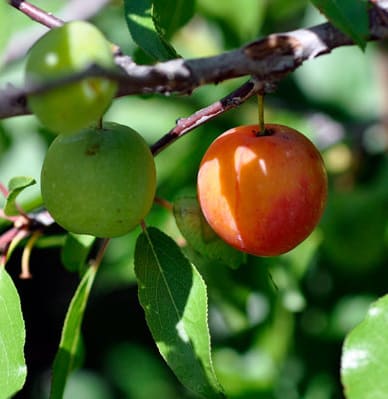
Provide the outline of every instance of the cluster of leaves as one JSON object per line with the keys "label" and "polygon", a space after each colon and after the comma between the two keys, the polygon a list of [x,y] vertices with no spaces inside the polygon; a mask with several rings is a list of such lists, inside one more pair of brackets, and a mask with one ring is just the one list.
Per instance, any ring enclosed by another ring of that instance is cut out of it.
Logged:
{"label": "cluster of leaves", "polygon": [[[36,397],[48,396],[42,377],[55,352],[50,397],[86,397],[76,381],[87,387],[92,397],[112,398],[117,392],[124,397],[140,399],[146,397],[175,398],[190,397],[163,367],[155,355],[148,329],[161,355],[182,384],[197,395],[207,398],[290,398],[303,397],[308,399],[341,397],[342,388],[337,378],[342,356],[342,381],[347,399],[383,397],[388,388],[384,373],[387,300],[384,296],[367,310],[372,301],[386,293],[387,259],[388,160],[374,100],[377,96],[368,72],[379,50],[374,47],[371,55],[352,48],[346,56],[354,70],[346,73],[358,82],[342,77],[344,57],[327,56],[330,65],[320,64],[311,67],[319,77],[329,75],[328,67],[336,71],[336,78],[314,81],[314,71],[303,68],[280,84],[277,92],[268,101],[267,117],[305,131],[320,147],[327,163],[331,181],[328,209],[318,230],[303,244],[288,254],[270,259],[255,258],[235,251],[215,237],[202,218],[195,197],[195,174],[201,155],[214,136],[231,126],[256,120],[256,107],[249,104],[201,128],[193,135],[174,144],[172,156],[167,149],[157,157],[159,177],[158,196],[175,202],[171,213],[155,205],[146,223],[155,226],[111,241],[100,266],[99,252],[106,242],[53,229],[37,241],[32,263],[34,278],[30,285],[41,279],[45,284],[46,296],[29,297],[24,283],[13,278],[17,267],[17,251],[0,271],[0,397],[10,397],[24,386],[29,366],[26,390]],[[122,6],[110,5],[93,20],[139,62],[163,61],[179,56],[202,56],[198,49],[220,52],[265,34],[298,27],[313,9],[306,1],[277,0],[271,3],[230,0],[222,5],[209,0],[171,1],[125,0],[122,20]],[[231,87],[229,82],[218,88],[202,88],[189,99],[129,98],[117,100],[106,117],[133,126],[152,142],[171,127],[172,121],[224,96]],[[0,123],[0,152],[11,173],[38,170],[46,147],[53,137],[28,116]],[[368,29],[367,1],[313,0],[313,4],[336,26],[350,36],[361,48],[365,48]],[[11,179],[4,214],[13,215],[20,209],[15,202],[17,195],[27,212],[41,206],[38,192],[27,188],[33,184],[33,179]],[[63,325],[61,335],[46,322],[37,321],[37,314],[49,299],[49,288],[53,283],[60,291],[50,298],[63,306],[54,312]],[[33,340],[33,324],[45,338],[47,328],[54,343],[45,365],[34,361],[34,353],[41,355],[39,344]],[[0,23],[18,12],[0,2]],[[4,79],[17,79],[12,76],[18,65],[4,68]],[[65,308],[61,295],[71,302],[62,323]],[[26,311],[29,299],[35,306],[30,316]],[[22,163],[27,150],[35,156]],[[61,283],[62,272],[73,277]],[[53,11],[53,1],[41,2]],[[23,356],[27,333],[27,363]],[[339,93],[353,93],[343,100]],[[6,180],[8,171],[3,171],[0,177]],[[179,246],[182,236],[186,239],[184,246]],[[88,266],[88,259],[98,259]]]}

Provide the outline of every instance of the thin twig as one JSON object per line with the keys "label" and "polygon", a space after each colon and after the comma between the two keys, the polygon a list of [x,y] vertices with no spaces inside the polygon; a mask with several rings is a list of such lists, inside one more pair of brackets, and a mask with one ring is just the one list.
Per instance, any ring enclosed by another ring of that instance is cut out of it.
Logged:
{"label": "thin twig", "polygon": [[19,10],[27,16],[33,20],[49,28],[53,28],[58,27],[63,25],[64,21],[53,15],[41,9],[26,1],[20,0],[9,0],[9,4]]}
{"label": "thin twig", "polygon": [[[0,266],[5,266],[5,264],[15,247],[25,238],[32,235],[38,237],[43,231],[55,223],[51,216],[48,214],[47,210],[41,210],[27,214],[23,214],[15,216],[7,216],[1,208],[0,210],[0,218],[5,219],[12,223],[11,227],[0,235]],[[35,243],[35,239],[29,244],[32,245]],[[24,256],[30,256],[26,254]]]}
{"label": "thin twig", "polygon": [[23,250],[21,264],[21,273],[19,277],[22,279],[28,279],[32,278],[32,275],[30,271],[30,259],[32,250],[35,244],[39,237],[43,234],[41,231],[37,230],[31,236],[27,242]]}
{"label": "thin twig", "polygon": [[13,227],[1,235],[0,240],[0,267],[4,267],[14,249],[22,240],[30,235],[29,231],[25,229],[20,229],[16,227]]}
{"label": "thin twig", "polygon": [[199,126],[220,115],[228,111],[229,110],[237,107],[251,97],[262,91],[262,85],[257,84],[252,80],[250,80],[222,99],[198,111],[186,118],[181,118],[177,121],[176,126],[163,136],[155,143],[151,147],[151,151],[155,156],[179,138],[183,136]]}

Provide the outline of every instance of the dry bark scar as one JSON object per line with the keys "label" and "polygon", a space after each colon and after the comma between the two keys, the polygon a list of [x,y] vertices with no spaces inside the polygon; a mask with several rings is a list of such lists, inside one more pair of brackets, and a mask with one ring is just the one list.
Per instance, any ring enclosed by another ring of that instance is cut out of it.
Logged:
{"label": "dry bark scar", "polygon": [[258,60],[263,59],[267,57],[272,57],[282,55],[293,55],[297,53],[298,48],[302,48],[300,41],[293,37],[286,35],[277,34],[252,43],[247,45],[244,49],[244,53],[253,60]]}

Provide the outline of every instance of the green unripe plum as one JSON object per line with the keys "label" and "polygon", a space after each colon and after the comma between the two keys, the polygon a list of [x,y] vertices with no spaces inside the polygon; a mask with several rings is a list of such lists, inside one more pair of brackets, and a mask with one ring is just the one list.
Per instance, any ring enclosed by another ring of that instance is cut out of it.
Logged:
{"label": "green unripe plum", "polygon": [[[93,64],[109,69],[113,69],[115,65],[110,44],[103,35],[96,27],[85,21],[73,21],[62,26],[51,30],[36,42],[30,50],[26,66],[26,82],[27,86],[44,84],[51,81],[70,76]],[[72,133],[89,126],[99,120],[110,104],[117,90],[117,82],[104,78],[87,78],[44,92],[28,96],[28,105],[30,109],[46,127],[54,132],[63,134]]]}
{"label": "green unripe plum", "polygon": [[48,149],[41,172],[41,190],[44,203],[47,209],[57,223],[67,230],[76,233],[92,235],[98,237],[113,237],[123,235],[135,228],[150,210],[154,199],[156,184],[156,175],[154,159],[150,150],[143,137],[131,128],[111,122],[105,122],[102,128],[88,128],[72,135],[58,135]]}

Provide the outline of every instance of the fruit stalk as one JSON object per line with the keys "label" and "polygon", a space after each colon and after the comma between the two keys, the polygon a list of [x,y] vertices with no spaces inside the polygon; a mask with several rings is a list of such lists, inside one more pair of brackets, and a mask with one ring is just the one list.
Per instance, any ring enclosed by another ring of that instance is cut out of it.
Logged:
{"label": "fruit stalk", "polygon": [[260,94],[257,96],[258,100],[258,111],[259,127],[259,131],[258,135],[264,135],[265,133],[264,111],[264,95],[262,94]]}

